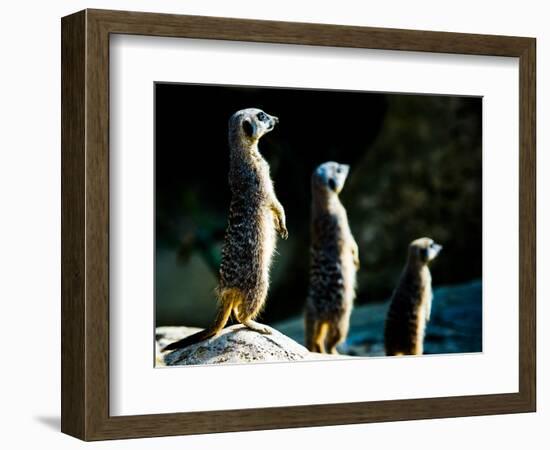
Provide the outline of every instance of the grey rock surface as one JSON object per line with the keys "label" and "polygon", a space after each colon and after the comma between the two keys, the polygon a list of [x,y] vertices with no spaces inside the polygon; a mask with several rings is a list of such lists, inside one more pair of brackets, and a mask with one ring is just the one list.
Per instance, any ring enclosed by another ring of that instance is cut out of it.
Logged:
{"label": "grey rock surface", "polygon": [[271,334],[261,334],[238,324],[226,328],[217,336],[185,348],[161,354],[158,349],[174,341],[196,332],[198,328],[182,327],[158,327],[156,331],[157,346],[157,366],[163,366],[209,364],[228,364],[266,362],[287,362],[292,361],[339,358],[338,356],[326,355],[311,353],[304,347],[275,329],[270,328]]}

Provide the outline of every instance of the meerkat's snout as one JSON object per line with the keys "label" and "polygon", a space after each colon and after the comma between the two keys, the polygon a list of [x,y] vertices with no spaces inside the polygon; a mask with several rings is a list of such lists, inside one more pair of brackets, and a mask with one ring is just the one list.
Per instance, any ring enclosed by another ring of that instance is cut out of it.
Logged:
{"label": "meerkat's snout", "polygon": [[434,242],[432,242],[432,243],[428,249],[428,260],[430,261],[436,258],[440,252],[442,250],[443,246]]}
{"label": "meerkat's snout", "polygon": [[443,246],[437,243],[429,238],[425,237],[416,240],[412,242],[410,246],[412,254],[415,255],[418,260],[422,263],[426,264],[430,262],[436,258],[442,250]]}
{"label": "meerkat's snout", "polygon": [[264,135],[272,131],[279,122],[278,118],[270,115],[259,109],[255,108],[247,108],[249,109],[241,110],[234,114],[230,120],[230,129],[234,128],[231,123],[235,121],[240,121],[242,132],[247,140],[257,141]]}
{"label": "meerkat's snout", "polygon": [[346,164],[342,164],[330,161],[322,164],[314,171],[313,177],[314,181],[324,186],[334,193],[339,194],[342,190],[350,170],[350,166]]}
{"label": "meerkat's snout", "polygon": [[272,131],[279,122],[279,121],[278,117],[269,115],[270,114],[265,114],[266,117],[267,115],[267,120],[265,121],[266,125],[266,129],[265,131],[266,133]]}

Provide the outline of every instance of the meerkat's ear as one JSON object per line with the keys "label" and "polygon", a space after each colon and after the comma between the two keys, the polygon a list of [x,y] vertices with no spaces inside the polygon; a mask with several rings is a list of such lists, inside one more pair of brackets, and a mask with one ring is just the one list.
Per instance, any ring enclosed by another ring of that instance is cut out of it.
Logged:
{"label": "meerkat's ear", "polygon": [[243,120],[242,125],[243,130],[246,136],[251,137],[254,135],[254,126],[251,121],[251,120],[247,118]]}

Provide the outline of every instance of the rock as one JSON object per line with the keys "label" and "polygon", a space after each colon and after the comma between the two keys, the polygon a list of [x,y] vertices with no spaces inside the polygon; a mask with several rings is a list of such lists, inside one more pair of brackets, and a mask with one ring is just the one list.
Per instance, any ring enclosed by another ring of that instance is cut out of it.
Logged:
{"label": "rock", "polygon": [[[427,326],[424,347],[425,354],[460,353],[482,352],[482,283],[480,279],[471,282],[459,285],[435,287],[431,318]],[[345,343],[340,347],[340,351],[349,355],[358,356],[384,356],[384,325],[389,302],[375,303],[355,307],[352,313],[348,337]],[[281,332],[300,343],[304,340],[303,317],[298,317],[273,325]]]}
{"label": "rock", "polygon": [[[275,329],[268,327],[272,333],[268,335],[258,333],[238,324],[226,328],[217,336],[207,340],[160,356],[159,365],[173,366],[177,365],[254,363],[259,362],[287,362],[292,361],[339,358],[341,356],[313,354],[304,347]],[[156,329],[157,349],[193,333],[200,329],[185,327],[160,327]]]}

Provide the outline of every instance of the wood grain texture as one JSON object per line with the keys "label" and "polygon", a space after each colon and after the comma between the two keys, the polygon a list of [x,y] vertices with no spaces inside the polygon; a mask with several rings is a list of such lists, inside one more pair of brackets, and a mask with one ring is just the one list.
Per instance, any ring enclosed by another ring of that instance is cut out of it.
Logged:
{"label": "wood grain texture", "polygon": [[532,410],[536,410],[536,40],[530,39],[520,58],[520,95],[519,116],[520,120],[519,145],[520,170],[519,177],[520,181],[519,192],[519,299],[519,364],[520,374],[519,381],[521,394],[530,405]]}
{"label": "wood grain texture", "polygon": [[349,26],[224,18],[119,11],[87,10],[89,17],[100,22],[112,33],[226,40],[272,43],[396,50],[502,56],[521,56],[529,38],[471,34]]}
{"label": "wood grain texture", "polygon": [[[62,19],[62,334],[62,431],[85,440],[189,434],[403,420],[534,411],[536,402],[535,348],[535,40],[530,38],[308,24],[99,10],[87,10]],[[519,147],[520,169],[520,315],[519,393],[505,394],[238,410],[113,417],[109,416],[109,89],[109,37],[111,33],[358,48],[520,57],[520,138]]]}
{"label": "wood grain texture", "polygon": [[85,210],[84,206],[85,188],[85,69],[85,12],[80,12],[64,18],[62,24],[62,46],[61,50],[62,70],[61,108],[62,120],[61,138],[62,148],[61,171],[61,190],[62,194],[61,215],[62,244],[61,253],[61,291],[62,299],[61,312],[62,316],[61,345],[62,358],[61,377],[62,388],[61,427],[62,431],[79,437],[83,436],[85,428],[84,420],[85,402],[85,362],[83,358],[85,351],[85,317],[84,310],[85,294],[84,290],[85,270]]}
{"label": "wood grain texture", "polygon": [[86,65],[86,170],[86,269],[86,368],[87,372],[86,383],[86,440],[91,437],[94,430],[99,429],[108,419],[109,353],[109,196],[109,33],[101,29],[102,22],[87,14]]}

